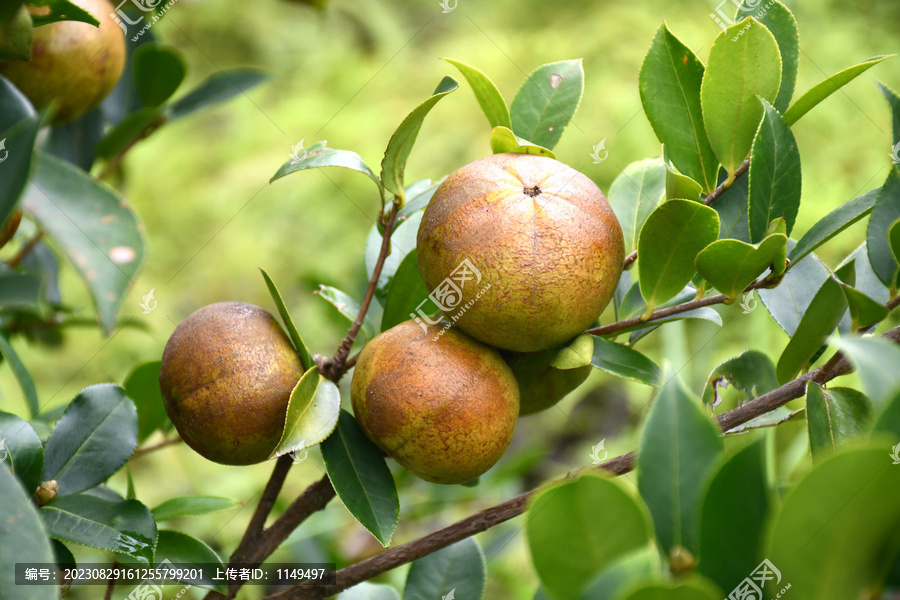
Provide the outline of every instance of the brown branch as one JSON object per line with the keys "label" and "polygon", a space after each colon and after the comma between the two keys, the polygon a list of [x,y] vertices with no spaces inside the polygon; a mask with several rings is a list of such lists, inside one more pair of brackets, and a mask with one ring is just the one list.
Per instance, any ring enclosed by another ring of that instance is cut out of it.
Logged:
{"label": "brown branch", "polygon": [[132,459],[138,458],[146,455],[166,447],[181,443],[184,441],[181,437],[173,437],[152,445],[139,448],[135,451],[131,458]]}
{"label": "brown branch", "polygon": [[288,472],[293,463],[291,455],[283,455],[277,459],[275,466],[254,513],[240,542],[231,557],[231,563],[243,562],[242,558],[256,544],[256,539],[263,530],[265,522],[268,517],[286,478]]}
{"label": "brown branch", "polygon": [[626,256],[623,262],[623,270],[628,270],[637,258],[637,250],[635,250]]}
{"label": "brown branch", "polygon": [[36,234],[22,246],[16,254],[7,262],[7,266],[13,269],[17,268],[28,254],[32,251],[39,241],[43,238],[44,234],[43,230],[38,230]]}
{"label": "brown branch", "polygon": [[750,164],[750,158],[748,157],[735,172],[732,182],[726,186],[727,181],[722,183],[709,194],[704,201],[705,206],[709,206],[718,198],[740,177],[749,170]]}
{"label": "brown branch", "polygon": [[[337,584],[313,586],[309,585],[298,586],[267,596],[263,600],[316,600],[333,595],[382,573],[425,556],[522,514],[529,499],[545,486],[541,486],[493,507],[481,511],[444,528],[339,570],[335,574]],[[810,372],[719,416],[718,421],[721,429],[725,432],[773,410],[804,395],[807,382],[812,380],[822,384],[851,370],[851,365],[843,358],[830,373],[823,373],[821,368]],[[634,467],[635,453],[628,453],[586,470],[602,469],[615,476],[630,472]],[[900,327],[896,327],[882,336],[895,342],[900,341]],[[572,478],[578,472],[566,476]]]}

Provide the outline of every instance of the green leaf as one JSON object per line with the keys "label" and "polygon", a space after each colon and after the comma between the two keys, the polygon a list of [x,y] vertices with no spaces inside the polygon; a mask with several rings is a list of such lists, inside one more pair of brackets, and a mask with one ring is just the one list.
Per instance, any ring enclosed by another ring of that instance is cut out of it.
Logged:
{"label": "green leaf", "polygon": [[873,57],[853,66],[843,70],[827,78],[806,92],[790,106],[784,114],[784,121],[791,126],[810,110],[832,94],[864,72],[882,61],[895,55],[882,55]]}
{"label": "green leaf", "polygon": [[173,47],[153,42],[143,44],[132,53],[132,65],[137,92],[144,106],[160,106],[172,96],[184,80],[186,73],[186,67],[184,59],[179,51]]}
{"label": "green leaf", "polygon": [[342,592],[337,596],[337,600],[401,600],[397,591],[391,586],[384,584],[375,584],[368,582],[363,582],[351,588]]}
{"label": "green leaf", "polygon": [[609,202],[623,230],[626,254],[637,248],[638,239],[641,229],[648,217],[665,198],[665,190],[666,168],[663,162],[658,159],[645,159],[628,165],[613,182],[609,190]]}
{"label": "green leaf", "polygon": [[32,118],[36,118],[37,114],[28,98],[14,85],[6,78],[0,75],[0,130],[5,132],[18,123],[26,119]]}
{"label": "green leaf", "polygon": [[795,245],[789,256],[790,260],[795,263],[808,254],[870,213],[878,197],[881,188],[876,188],[843,204],[831,212],[812,226]]}
{"label": "green leaf", "polygon": [[47,563],[54,562],[53,552],[36,511],[30,499],[30,492],[24,491],[9,470],[6,464],[0,463],[0,538],[5,542],[0,544],[0,564],[5,565],[0,571],[0,596],[6,600],[57,600],[59,593],[57,586],[16,586],[13,565],[18,562]]}
{"label": "green leaf", "polygon": [[232,509],[242,505],[239,501],[226,498],[207,496],[186,496],[169,499],[150,511],[157,522],[159,522],[190,516],[197,516]]}
{"label": "green leaf", "polygon": [[858,372],[868,396],[876,407],[881,407],[890,395],[900,387],[900,349],[895,343],[876,337],[858,337],[844,336],[834,341]]}
{"label": "green leaf", "polygon": [[406,205],[398,212],[397,223],[401,224],[407,219],[415,213],[424,209],[428,204],[436,191],[439,187],[442,181],[432,183],[430,179],[425,179],[413,183],[407,186],[405,192],[407,199]]}
{"label": "green leaf", "polygon": [[[709,307],[702,307],[671,316],[643,321],[635,325],[619,330],[616,335],[628,332],[633,332],[629,340],[629,344],[633,345],[636,341],[661,325],[666,323],[688,319],[699,319],[711,322],[720,327],[722,326],[722,318],[716,310]],[[665,306],[671,304],[667,302]]]}
{"label": "green leaf", "polygon": [[873,207],[866,234],[868,256],[873,269],[884,285],[891,290],[897,290],[900,285],[898,278],[900,274],[900,265],[892,252],[889,236],[890,227],[900,219],[900,165],[892,165],[886,181],[880,191]]}
{"label": "green leaf", "polygon": [[356,152],[327,148],[327,140],[316,143],[293,156],[282,166],[270,180],[270,183],[285,176],[298,171],[314,168],[327,167],[342,167],[363,173],[377,185],[380,194],[383,194],[381,181],[371,168]]}
{"label": "green leaf", "polygon": [[891,438],[891,442],[900,442],[900,388],[898,388],[893,395],[887,401],[882,403],[884,407],[880,414],[878,415],[872,428],[872,435],[876,436],[885,434]]}
{"label": "green leaf", "polygon": [[743,177],[736,181],[720,195],[712,205],[720,217],[720,226],[719,239],[736,239],[750,244],[748,213],[749,195],[749,178]]}
{"label": "green leaf", "polygon": [[543,156],[555,159],[555,155],[551,150],[528,141],[515,135],[512,130],[502,126],[493,128],[490,140],[491,147],[494,154],[503,153],[519,153]]}
{"label": "green leaf", "polygon": [[123,385],[125,393],[134,403],[137,411],[138,427],[138,442],[143,441],[154,432],[171,424],[165,409],[159,383],[159,377],[161,366],[161,361],[152,361],[140,365],[134,368],[126,379]]}
{"label": "green leaf", "polygon": [[308,370],[316,365],[310,353],[294,323],[288,311],[281,295],[274,282],[265,270],[260,269],[270,293],[296,351],[301,361],[301,364],[304,370]]}
{"label": "green leaf", "polygon": [[675,375],[667,377],[652,406],[640,441],[637,462],[637,486],[653,517],[657,539],[666,555],[676,546],[683,546],[696,555],[698,548],[699,501],[705,484],[723,447],[721,432]]}
{"label": "green leaf", "polygon": [[380,450],[364,434],[353,417],[348,412],[341,410],[335,433],[322,443],[321,449],[328,475],[338,496],[350,512],[383,546],[387,547],[399,521],[399,502],[394,481]]}
{"label": "green leaf", "polygon": [[620,597],[621,600],[720,600],[722,592],[714,585],[702,578],[694,576],[690,579],[669,584],[659,583],[653,583],[647,584]]}
{"label": "green leaf", "polygon": [[554,368],[562,370],[576,369],[590,365],[592,361],[595,347],[594,336],[587,334],[582,334],[574,339],[569,345],[559,350],[553,358],[551,365]]}
{"label": "green leaf", "polygon": [[787,244],[787,237],[783,234],[771,234],[755,246],[741,241],[731,239],[719,240],[709,245],[698,254],[695,262],[697,270],[701,276],[733,302],[752,283],[772,265],[780,260],[780,268],[784,270],[784,260]]}
{"label": "green leaf", "polygon": [[699,560],[698,571],[725,589],[730,589],[753,571],[759,561],[759,556],[763,548],[764,534],[771,503],[770,492],[766,475],[765,440],[761,438],[731,456],[717,468],[703,494],[699,516]]}
{"label": "green leaf", "polygon": [[33,42],[33,27],[31,15],[24,5],[20,5],[12,17],[7,20],[0,18],[0,59],[14,59],[26,61],[30,60]]}
{"label": "green leaf", "polygon": [[701,84],[704,72],[703,64],[693,51],[668,30],[664,22],[657,31],[640,69],[639,88],[644,111],[659,140],[665,145],[670,159],[677,169],[700,184],[707,193],[715,188],[719,165],[706,133],[701,106]]}
{"label": "green leaf", "polygon": [[[396,227],[390,239],[390,252],[385,260],[376,288],[376,297],[383,302],[389,289],[390,282],[406,255],[417,247],[417,235],[424,211],[418,211],[410,216]],[[365,250],[365,257],[366,277],[367,281],[371,279],[380,251],[383,238],[376,225],[373,225],[367,238]]]}
{"label": "green leaf", "polygon": [[189,535],[176,531],[160,530],[158,534],[155,564],[160,565],[165,559],[182,569],[197,569],[201,570],[203,577],[198,579],[181,579],[182,582],[217,591],[223,594],[227,592],[227,585],[223,582],[213,580],[219,567],[224,573],[224,566],[218,555],[205,543]]}
{"label": "green leaf", "polygon": [[[348,294],[330,286],[320,285],[318,290],[315,293],[328,302],[338,310],[340,314],[347,318],[351,323],[355,322],[358,314],[361,307],[360,303],[353,299]],[[367,339],[371,340],[379,333],[379,325],[382,320],[383,315],[378,309],[378,303],[372,302],[364,319],[363,325],[361,330]]]}
{"label": "green leaf", "polygon": [[510,112],[502,95],[492,80],[481,71],[463,62],[448,58],[442,59],[456,67],[462,74],[470,85],[477,100],[492,128],[501,126],[511,129]]}
{"label": "green leaf", "polygon": [[10,468],[12,472],[19,480],[24,488],[33,492],[40,485],[43,463],[43,448],[40,440],[30,424],[16,415],[0,412],[0,451],[1,463]]}
{"label": "green leaf", "polygon": [[778,387],[774,364],[767,354],[753,350],[747,350],[734,357],[726,360],[715,367],[707,378],[702,397],[702,402],[715,408],[720,402],[719,389],[732,385],[735,389],[745,393],[745,401],[749,401]]}
{"label": "green leaf", "polygon": [[89,494],[74,494],[57,497],[41,508],[40,513],[50,537],[66,542],[70,542],[102,550],[121,553],[147,563],[152,562],[157,531],[155,521],[146,506],[136,500],[109,499]]}
{"label": "green leaf", "polygon": [[726,433],[730,435],[743,433],[755,429],[774,427],[784,423],[794,418],[801,413],[805,412],[805,408],[800,408],[794,411],[783,406],[769,412],[754,418],[741,425],[731,427]]}
{"label": "green leaf", "polygon": [[[790,596],[795,600],[841,600],[864,597],[864,593],[876,589],[896,555],[897,541],[896,533],[900,525],[900,503],[892,501],[900,496],[900,479],[887,451],[879,446],[843,451],[819,463],[789,492],[773,524],[767,556],[791,584]],[[768,597],[773,597],[786,581],[774,586],[773,580],[767,589]]]}
{"label": "green leaf", "polygon": [[757,242],[763,239],[771,222],[780,217],[784,218],[787,235],[791,232],[799,209],[801,194],[801,172],[799,151],[793,134],[778,112],[764,100],[760,100],[765,112],[752,146],[749,176],[749,201],[748,216],[751,241]]}
{"label": "green leaf", "polygon": [[129,204],[111,188],[97,181],[78,169],[50,155],[43,155],[37,164],[33,176],[33,183],[24,200],[25,207],[67,257],[86,284],[96,305],[99,322],[108,335],[116,325],[116,317],[126,293],[143,261],[144,247],[140,225]]}
{"label": "green leaf", "polygon": [[539,67],[531,73],[518,91],[511,105],[510,112],[513,132],[518,136],[550,150],[555,146],[579,106],[584,86],[584,75],[582,59],[574,59],[546,64]]}
{"label": "green leaf", "polygon": [[32,418],[36,416],[40,410],[37,394],[34,382],[26,367],[7,340],[3,335],[0,335],[0,355],[6,362],[9,366],[21,389]]}
{"label": "green leaf", "polygon": [[806,405],[810,448],[814,461],[836,451],[839,446],[868,430],[872,424],[872,408],[866,396],[859,391],[849,388],[834,387],[823,390],[817,383],[809,381],[806,388]]}
{"label": "green leaf", "polygon": [[660,576],[660,560],[658,551],[651,543],[615,561],[598,576],[586,589],[580,600],[609,600],[613,598],[618,598],[620,593],[635,586],[641,582],[652,580]]}
{"label": "green leaf", "polygon": [[657,365],[641,353],[627,346],[610,341],[600,337],[593,336],[594,348],[590,364],[597,368],[622,378],[652,386],[659,384],[661,374]]}
{"label": "green leaf", "polygon": [[793,13],[781,2],[776,0],[766,4],[765,12],[759,17],[760,10],[754,15],[774,36],[778,45],[782,61],[782,70],[781,81],[777,97],[772,104],[778,112],[783,114],[790,104],[797,78],[800,48],[799,47],[799,29]]}
{"label": "green leaf", "polygon": [[413,562],[408,574],[404,591],[404,600],[435,600],[439,598],[453,600],[458,596],[460,600],[466,599],[481,600],[484,596],[486,585],[486,563],[484,553],[475,539],[470,537]]}
{"label": "green leaf", "polygon": [[3,171],[4,175],[0,182],[0,225],[6,222],[16,205],[28,180],[32,164],[33,149],[41,126],[41,119],[37,117],[29,117],[18,122],[0,134],[0,156],[4,156]]}
{"label": "green leaf", "polygon": [[38,27],[65,20],[83,22],[98,27],[100,23],[96,17],[104,18],[107,15],[94,15],[72,2],[68,0],[30,0],[29,4],[37,6],[45,6],[50,7],[50,12],[45,15],[32,15],[34,27]]}
{"label": "green leaf", "polygon": [[[818,290],[829,276],[828,271],[815,255],[811,253],[801,261],[793,263],[778,286],[772,289],[760,288],[757,292],[761,301],[778,324],[789,336],[793,336],[802,318]],[[789,252],[791,247],[789,240]]]}
{"label": "green leaf", "polygon": [[307,371],[293,389],[287,409],[285,426],[281,439],[269,458],[274,458],[302,450],[318,444],[330,435],[337,425],[340,411],[340,392],[335,384],[320,374],[316,366]]}
{"label": "green leaf", "polygon": [[842,289],[845,295],[847,301],[852,322],[852,331],[856,331],[862,328],[868,327],[876,324],[887,318],[890,311],[885,305],[873,299],[869,296],[857,289],[848,285],[842,283]]}
{"label": "green leaf", "polygon": [[900,219],[891,225],[888,234],[890,247],[895,260],[900,261]]}
{"label": "green leaf", "polygon": [[834,331],[847,308],[847,302],[840,283],[834,277],[828,277],[816,293],[794,331],[788,344],[778,360],[776,371],[779,383],[784,384],[791,380],[802,370],[809,366],[811,360]]}
{"label": "green leaf", "polygon": [[430,314],[438,309],[429,298],[429,292],[418,268],[417,252],[414,248],[406,256],[400,264],[390,283],[385,302],[380,331],[385,331],[411,318],[424,303],[423,313]]}
{"label": "green leaf", "polygon": [[525,527],[533,564],[548,595],[555,600],[577,599],[587,585],[595,576],[632,551],[645,547],[652,538],[652,527],[646,507],[619,484],[596,473],[585,473],[576,478],[550,484],[537,493],[530,502],[525,517]]}
{"label": "green leaf", "polygon": [[782,75],[781,58],[776,40],[768,28],[756,26],[758,22],[750,17],[720,33],[713,42],[701,88],[703,115],[710,143],[717,157],[728,173],[728,182],[734,181],[734,174],[749,152],[764,111],[756,96],[760,96],[769,102],[775,101]]}
{"label": "green leaf", "polygon": [[212,75],[186,95],[168,106],[166,113],[169,119],[176,119],[209,105],[227,100],[239,94],[244,94],[251,89],[269,79],[270,75],[258,69],[246,68],[239,68],[222,71]]}
{"label": "green leaf", "polygon": [[641,293],[647,303],[647,314],[682,290],[695,274],[696,270],[694,263],[699,252],[717,239],[719,228],[719,218],[714,210],[702,204],[687,200],[675,199],[664,202],[650,214],[640,231],[638,243],[638,254],[640,258],[639,276]]}
{"label": "green leaf", "polygon": [[72,402],[54,428],[46,446],[42,481],[57,480],[60,495],[73,494],[93,487],[103,482],[123,465],[136,449],[138,431],[136,410],[134,404],[125,394],[124,389],[112,384],[100,384],[84,388]]}
{"label": "green leaf", "polygon": [[700,201],[703,194],[703,190],[700,184],[694,180],[680,173],[673,171],[669,165],[666,165],[666,199],[679,198],[683,198],[696,201]]}
{"label": "green leaf", "polygon": [[[892,139],[896,140],[900,144],[900,95],[897,94],[885,85],[876,81],[876,84],[882,92],[891,109],[893,119],[893,134]],[[894,157],[894,153],[890,154],[892,161]]]}
{"label": "green leaf", "polygon": [[400,209],[405,203],[404,178],[406,163],[426,116],[441,99],[458,88],[460,84],[450,77],[445,77],[438,85],[431,97],[417,107],[403,120],[390,139],[383,158],[381,178],[384,187],[395,195],[399,200]]}
{"label": "green leaf", "polygon": [[128,147],[138,140],[147,135],[165,122],[165,117],[161,108],[154,106],[150,106],[138,110],[129,114],[107,132],[97,143],[94,149],[95,156],[100,159],[109,160],[118,155],[127,151]]}

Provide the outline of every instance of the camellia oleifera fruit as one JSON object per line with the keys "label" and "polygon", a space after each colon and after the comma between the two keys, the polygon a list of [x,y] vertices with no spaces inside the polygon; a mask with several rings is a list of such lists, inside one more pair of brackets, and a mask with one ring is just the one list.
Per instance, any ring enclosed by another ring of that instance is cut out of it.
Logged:
{"label": "camellia oleifera fruit", "polygon": [[444,324],[427,326],[427,331],[411,319],[379,335],[366,345],[361,354],[352,379],[351,394],[355,416],[366,435],[390,457],[422,479],[440,484],[459,484],[474,480],[493,466],[507,450],[513,436],[519,410],[519,392],[515,378],[496,350],[469,338],[455,327],[438,336]]}
{"label": "camellia oleifera fruit", "polygon": [[588,378],[592,369],[591,365],[570,369],[558,369],[550,366],[560,350],[555,348],[538,352],[523,354],[503,351],[502,356],[510,367],[517,381],[520,391],[520,416],[530,415],[550,408],[578,387]]}
{"label": "camellia oleifera fruit", "polygon": [[280,440],[291,392],[302,375],[302,367],[297,353],[273,316],[258,306],[235,302],[224,302],[206,306],[189,315],[176,329],[166,344],[161,365],[160,382],[166,411],[181,436],[190,447],[208,459],[222,464],[241,465],[257,463],[267,459]]}
{"label": "camellia oleifera fruit", "polygon": [[[56,109],[53,118],[53,124],[70,122],[94,108],[112,91],[121,76],[126,60],[126,45],[123,31],[109,15],[115,11],[113,5],[106,0],[70,0],[75,4],[87,11],[101,23],[98,27],[79,21],[61,21],[34,28],[31,60],[0,60],[0,73],[12,81],[30,100],[39,111],[53,102]],[[45,7],[28,7],[33,14],[49,10]]]}
{"label": "camellia oleifera fruit", "polygon": [[533,352],[560,345],[592,325],[613,296],[624,262],[624,242],[620,225],[602,192],[587,176],[549,157],[507,153],[481,158],[452,173],[437,189],[425,212],[418,234],[417,246],[420,271],[427,286],[442,302],[445,314],[470,336],[495,347],[521,352]]}

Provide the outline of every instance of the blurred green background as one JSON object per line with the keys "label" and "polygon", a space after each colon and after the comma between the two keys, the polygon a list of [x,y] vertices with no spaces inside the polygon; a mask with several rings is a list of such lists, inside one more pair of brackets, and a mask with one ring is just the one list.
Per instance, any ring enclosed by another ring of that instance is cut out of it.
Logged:
{"label": "blurred green background", "polygon": [[[70,330],[61,348],[15,346],[35,377],[41,402],[48,410],[69,400],[86,384],[122,380],[136,364],[159,358],[170,331],[190,312],[212,302],[238,299],[275,311],[257,267],[264,267],[279,285],[300,330],[313,351],[332,355],[348,326],[334,308],[313,294],[319,284],[332,285],[360,298],[365,284],[362,251],[380,205],[370,180],[346,170],[309,171],[267,184],[299,140],[353,150],[376,166],[395,126],[447,74],[462,79],[442,55],[472,64],[492,77],[509,102],[527,73],[545,62],[583,57],[587,83],[581,107],[556,150],[558,158],[592,177],[605,192],[627,163],[660,153],[659,145],[641,109],[636,78],[640,65],[661,20],[705,61],[711,41],[721,31],[709,16],[716,3],[678,0],[640,2],[459,1],[456,10],[443,14],[437,0],[333,0],[323,12],[289,1],[179,0],[152,29],[159,40],[177,47],[188,58],[189,76],[183,90],[223,68],[254,65],[273,73],[272,81],[228,102],[167,126],[129,153],[122,188],[143,219],[149,251],[145,267],[124,307],[123,321],[136,316],[147,328],[122,328],[107,339],[94,329]],[[474,488],[427,485],[395,467],[401,499],[401,521],[393,543],[402,543],[590,462],[590,447],[603,440],[610,457],[634,449],[636,426],[650,397],[650,389],[595,371],[588,383],[551,411],[521,421],[510,453]],[[900,90],[900,62],[896,58],[864,74],[801,120],[794,128],[803,160],[803,202],[793,237],[798,238],[830,209],[884,182],[891,145],[888,107],[872,80]],[[238,542],[272,464],[235,468],[212,464],[180,445],[130,462],[138,497],[151,507],[170,497],[192,494],[222,495],[248,503],[243,509],[177,523],[178,528],[207,541],[225,558]],[[825,77],[868,57],[900,51],[900,2],[804,0],[787,3],[798,19],[801,37],[800,70],[795,97]],[[780,354],[788,339],[762,308],[745,316],[737,305],[720,308],[725,327],[695,322],[668,326],[643,339],[637,347],[659,363],[669,360],[697,394],[714,365],[748,347]],[[435,179],[489,152],[490,129],[466,83],[439,105],[426,120],[407,170],[407,180]],[[378,552],[379,545],[336,501],[297,530],[276,561],[327,560],[344,564]],[[488,557],[488,598],[532,598],[536,585],[518,519],[479,536]],[[280,502],[286,503],[325,472],[317,449],[292,470]],[[864,240],[865,224],[858,224],[822,248],[819,254],[832,267]],[[0,408],[24,415],[24,403],[7,366],[0,367]],[[63,271],[64,296],[90,316],[89,298],[70,268]],[[798,424],[779,427],[776,438],[791,466],[807,449],[793,444]],[[591,148],[603,139],[610,155],[602,164],[591,163]],[[142,315],[141,298],[153,288],[159,307]],[[403,568],[381,578],[402,585]],[[245,588],[241,597],[261,597],[263,588]],[[89,599],[99,587],[72,595]],[[111,487],[124,491],[124,478],[116,478]],[[101,558],[81,548],[79,556]]]}

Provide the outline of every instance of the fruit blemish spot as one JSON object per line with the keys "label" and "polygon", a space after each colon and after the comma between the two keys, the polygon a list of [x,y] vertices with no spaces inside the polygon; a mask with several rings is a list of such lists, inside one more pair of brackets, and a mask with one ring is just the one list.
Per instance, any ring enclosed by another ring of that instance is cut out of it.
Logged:
{"label": "fruit blemish spot", "polygon": [[528,196],[533,198],[537,196],[543,192],[537,185],[532,187],[523,187],[523,193]]}

